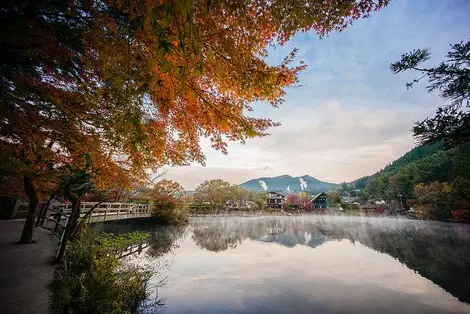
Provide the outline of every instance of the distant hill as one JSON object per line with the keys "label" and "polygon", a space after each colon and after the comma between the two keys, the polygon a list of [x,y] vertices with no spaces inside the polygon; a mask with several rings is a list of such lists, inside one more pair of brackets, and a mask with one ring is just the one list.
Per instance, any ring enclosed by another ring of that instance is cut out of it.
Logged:
{"label": "distant hill", "polygon": [[470,179],[470,163],[468,149],[463,146],[444,151],[442,143],[435,143],[435,144],[416,147],[401,157],[386,166],[375,174],[363,177],[349,183],[342,184],[340,191],[343,193],[360,197],[360,201],[375,200],[395,201],[405,208],[408,208],[408,201],[415,197],[414,189],[419,184],[428,184],[434,181],[452,183],[454,178]]}
{"label": "distant hill", "polygon": [[355,180],[347,184],[350,188],[351,187],[358,189],[363,189],[373,182],[383,177],[389,178],[391,176],[408,167],[413,167],[429,161],[434,161],[433,159],[440,154],[444,154],[442,141],[431,145],[427,145],[419,146],[414,148],[380,170],[374,174],[363,177]]}
{"label": "distant hill", "polygon": [[239,185],[247,190],[260,191],[267,190],[271,191],[292,192],[307,191],[312,193],[327,192],[336,188],[339,185],[332,183],[324,182],[308,175],[306,175],[299,177],[293,177],[289,175],[281,175],[283,176],[271,177],[263,177],[250,180]]}

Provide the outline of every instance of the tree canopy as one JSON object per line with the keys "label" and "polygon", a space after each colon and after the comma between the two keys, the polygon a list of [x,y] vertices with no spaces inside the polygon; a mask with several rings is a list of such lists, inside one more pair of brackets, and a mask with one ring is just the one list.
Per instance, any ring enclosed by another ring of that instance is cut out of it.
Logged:
{"label": "tree canopy", "polygon": [[438,108],[434,117],[426,119],[416,124],[413,129],[414,135],[421,143],[430,143],[443,140],[448,148],[467,142],[470,138],[470,116],[469,112],[470,106],[470,41],[466,41],[451,45],[451,50],[447,53],[445,61],[434,67],[420,67],[421,63],[429,59],[432,51],[428,48],[424,49],[417,49],[402,55],[400,60],[391,64],[390,68],[393,73],[399,73],[406,70],[413,70],[421,73],[421,77],[406,84],[409,89],[416,83],[423,78],[427,78],[428,82],[427,90],[431,92],[438,90],[443,100],[450,102]]}
{"label": "tree canopy", "polygon": [[312,30],[322,36],[333,30],[342,30],[355,19],[364,17],[386,5],[387,0],[309,1],[295,4],[288,1],[144,1],[138,0],[116,1],[71,1],[43,0],[38,1],[3,1],[2,6],[2,56],[1,60],[2,100],[0,131],[2,148],[26,163],[35,173],[46,165],[50,168],[69,163],[84,164],[84,155],[88,153],[92,161],[92,176],[96,184],[104,186],[121,178],[123,183],[130,175],[143,176],[144,170],[166,164],[184,164],[189,161],[205,162],[198,142],[201,136],[209,137],[214,147],[226,152],[226,140],[244,141],[248,138],[266,135],[268,128],[278,124],[268,119],[248,116],[253,102],[266,101],[274,106],[281,104],[286,88],[297,82],[297,75],[305,65],[293,65],[294,50],[280,64],[271,65],[266,61],[268,45],[285,43],[295,32]]}
{"label": "tree canopy", "polygon": [[[278,64],[268,64],[268,46],[286,43],[298,31],[313,31],[323,36],[332,31],[341,31],[355,20],[364,17],[388,4],[389,0],[277,1],[242,0],[226,1],[156,0],[72,0],[4,0],[0,8],[1,44],[0,151],[5,152],[6,162],[1,165],[0,173],[15,177],[24,177],[23,184],[30,200],[30,213],[34,210],[37,200],[35,186],[45,176],[65,170],[69,178],[74,178],[73,172],[85,172],[97,191],[113,184],[127,187],[161,165],[184,165],[192,161],[205,163],[199,142],[200,137],[209,138],[213,147],[226,153],[227,141],[244,141],[250,138],[267,135],[268,129],[279,124],[269,119],[253,117],[250,113],[254,103],[265,102],[273,106],[281,105],[287,87],[297,84],[298,74],[306,66],[295,62],[295,49]],[[10,181],[3,178],[1,182],[5,187]]]}

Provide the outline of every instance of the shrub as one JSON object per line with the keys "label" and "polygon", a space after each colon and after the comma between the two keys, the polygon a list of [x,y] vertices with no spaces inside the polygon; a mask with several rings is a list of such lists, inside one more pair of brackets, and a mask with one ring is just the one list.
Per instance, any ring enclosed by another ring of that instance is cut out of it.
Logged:
{"label": "shrub", "polygon": [[189,210],[191,214],[213,214],[215,210],[215,206],[212,204],[191,204],[193,205],[189,205]]}
{"label": "shrub", "polygon": [[136,234],[114,237],[108,234],[91,231],[86,228],[70,243],[62,262],[56,271],[51,286],[52,296],[51,313],[113,313],[136,312],[140,302],[147,298],[146,287],[152,273],[150,270],[135,266],[126,265],[116,254],[135,241],[140,241],[149,235]]}
{"label": "shrub", "polygon": [[428,184],[423,184],[423,183],[416,185],[414,190],[416,198],[416,216],[421,219],[430,219],[445,220],[451,216],[452,203],[451,194],[451,189],[449,183],[432,182]]}
{"label": "shrub", "polygon": [[153,217],[158,223],[168,225],[180,225],[188,223],[188,207],[184,203],[179,201],[172,196],[166,195],[160,195],[155,197],[153,203]]}
{"label": "shrub", "polygon": [[458,222],[465,222],[470,223],[470,209],[465,209],[461,210],[453,211],[450,213],[452,214],[452,218],[451,221]]}

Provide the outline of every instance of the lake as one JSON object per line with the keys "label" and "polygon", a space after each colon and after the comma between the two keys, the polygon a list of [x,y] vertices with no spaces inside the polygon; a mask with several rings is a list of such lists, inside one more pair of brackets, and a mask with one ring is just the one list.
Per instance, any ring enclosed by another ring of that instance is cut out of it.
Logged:
{"label": "lake", "polygon": [[128,262],[151,266],[159,271],[152,280],[149,290],[151,297],[143,312],[186,313],[418,313],[470,313],[470,225],[386,218],[311,216],[288,217],[224,218],[220,217],[192,218],[187,227],[153,227],[151,245],[142,254],[131,257]]}

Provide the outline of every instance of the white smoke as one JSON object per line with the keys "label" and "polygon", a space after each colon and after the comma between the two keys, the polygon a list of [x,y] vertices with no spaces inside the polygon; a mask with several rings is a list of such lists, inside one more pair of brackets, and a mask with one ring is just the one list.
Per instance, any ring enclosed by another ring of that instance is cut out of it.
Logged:
{"label": "white smoke", "polygon": [[299,178],[301,191],[306,190],[307,188],[307,183],[303,178]]}
{"label": "white smoke", "polygon": [[290,192],[290,186],[288,185],[286,190],[289,192]]}
{"label": "white smoke", "polygon": [[260,185],[263,189],[265,191],[269,190],[268,189],[268,187],[265,181],[261,180],[258,181]]}

